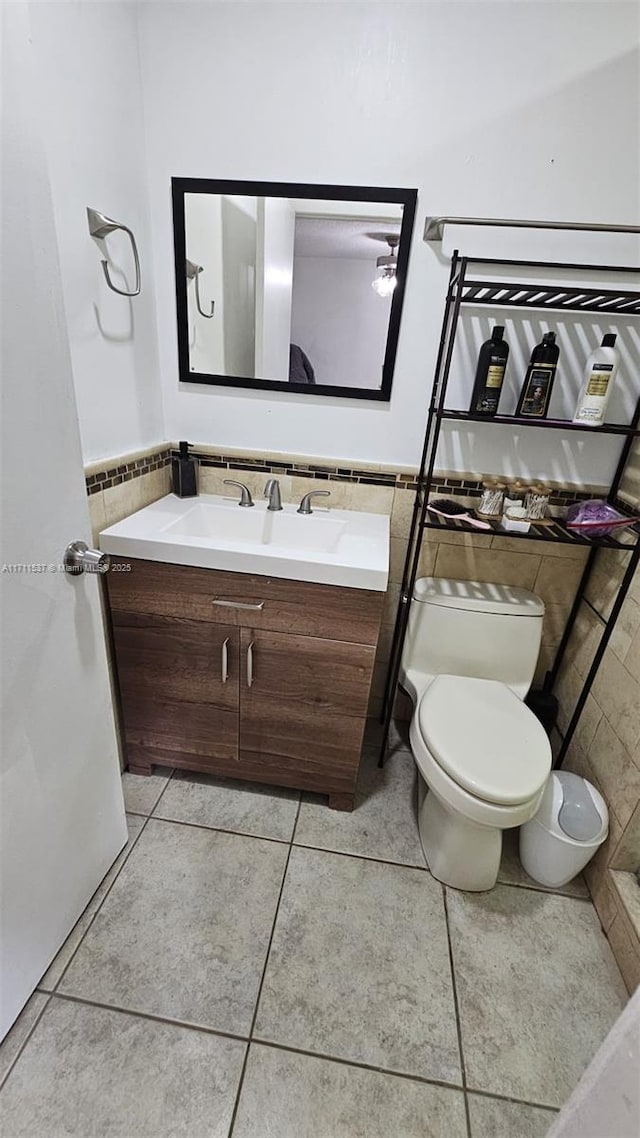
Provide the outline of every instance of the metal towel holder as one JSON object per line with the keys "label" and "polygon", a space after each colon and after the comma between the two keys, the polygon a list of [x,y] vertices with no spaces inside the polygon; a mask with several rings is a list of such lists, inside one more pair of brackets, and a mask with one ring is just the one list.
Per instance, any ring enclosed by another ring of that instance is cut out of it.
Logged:
{"label": "metal towel holder", "polygon": [[203,266],[199,266],[186,258],[186,272],[187,280],[195,279],[195,283],[196,305],[199,313],[206,319],[210,319],[214,316],[215,301],[211,301],[211,310],[209,314],[203,310],[200,297],[199,282],[199,276],[203,270]]}
{"label": "metal towel holder", "polygon": [[135,265],[136,281],[134,291],[128,291],[118,288],[111,280],[108,269],[108,262],[105,258],[101,262],[104,274],[108,287],[119,295],[130,297],[139,295],[141,283],[139,259],[134,234],[126,225],[116,222],[100,212],[88,207],[87,212],[90,236],[103,240],[110,233],[116,230],[122,230],[128,234],[132,247]]}

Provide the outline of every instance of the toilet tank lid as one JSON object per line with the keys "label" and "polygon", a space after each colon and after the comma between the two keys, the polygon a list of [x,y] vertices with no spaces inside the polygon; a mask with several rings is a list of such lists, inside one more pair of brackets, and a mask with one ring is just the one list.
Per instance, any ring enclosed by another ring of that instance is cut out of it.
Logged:
{"label": "toilet tank lid", "polygon": [[526,617],[540,617],[544,615],[545,609],[543,601],[535,594],[522,588],[506,585],[473,581],[463,581],[444,578],[424,577],[415,581],[413,596],[415,600],[439,606],[485,613]]}

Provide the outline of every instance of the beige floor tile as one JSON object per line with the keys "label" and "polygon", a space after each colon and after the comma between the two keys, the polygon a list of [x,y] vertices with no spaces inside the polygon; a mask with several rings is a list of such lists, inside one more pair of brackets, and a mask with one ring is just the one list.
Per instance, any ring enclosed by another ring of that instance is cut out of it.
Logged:
{"label": "beige floor tile", "polygon": [[137,839],[144,824],[144,818],[138,815],[127,815],[128,842],[97,889],[87,906],[40,982],[39,987],[46,991],[54,991],[63,973],[76,951],[95,916]]}
{"label": "beige floor tile", "polygon": [[61,982],[62,991],[102,1003],[240,1034],[249,1032],[286,861],[287,847],[280,843],[150,819]]}
{"label": "beige floor tile", "polygon": [[429,875],[420,870],[294,847],[289,864],[260,1001],[255,1034],[258,1039],[400,1072],[459,1084],[460,1069],[442,890]]}
{"label": "beige floor tile", "polygon": [[468,1087],[548,1106],[562,1106],[625,1004],[626,992],[612,953],[592,906],[576,899],[500,885],[489,893],[476,895],[447,890],[449,919]]}
{"label": "beige floor tile", "polygon": [[250,1051],[233,1134],[235,1138],[466,1138],[464,1101],[461,1091],[428,1085],[394,1076],[252,1043]]}
{"label": "beige floor tile", "polygon": [[471,1134],[471,1138],[545,1138],[551,1125],[556,1117],[556,1112],[532,1106],[471,1094],[468,1098]]}
{"label": "beige floor tile", "polygon": [[355,808],[351,813],[327,810],[326,798],[304,794],[294,838],[296,844],[417,866],[426,867],[416,820],[416,784],[417,774],[414,760],[409,752],[403,751],[389,757],[383,768],[378,768],[378,751],[372,750],[365,753],[361,762]]}
{"label": "beige floor tile", "polygon": [[46,1007],[49,997],[45,994],[36,991],[29,999],[15,1022],[0,1044],[0,1085],[3,1082],[25,1043],[29,1035]]}
{"label": "beige floor tile", "polygon": [[154,811],[154,817],[262,837],[290,841],[293,833],[300,795],[299,791],[283,789],[255,783],[220,779],[188,772],[176,772]]}
{"label": "beige floor tile", "polygon": [[154,767],[154,773],[149,776],[133,774],[127,771],[124,772],[122,779],[126,810],[130,813],[149,815],[153,810],[166,787],[172,772],[169,768]]}
{"label": "beige floor tile", "polygon": [[245,1050],[242,1042],[97,1007],[52,998],[2,1091],[3,1133],[9,1138],[99,1138],[176,1138],[227,1138]]}

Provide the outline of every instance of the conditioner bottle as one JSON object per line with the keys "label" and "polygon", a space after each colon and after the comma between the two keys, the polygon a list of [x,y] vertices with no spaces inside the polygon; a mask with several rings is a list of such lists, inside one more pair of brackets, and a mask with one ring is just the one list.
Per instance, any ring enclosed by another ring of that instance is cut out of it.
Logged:
{"label": "conditioner bottle", "polygon": [[555,341],[555,333],[549,331],[543,335],[542,342],[534,347],[516,409],[516,416],[539,418],[546,417],[550,401],[559,355],[559,348]]}
{"label": "conditioner bottle", "polygon": [[469,413],[486,416],[494,416],[497,410],[509,353],[509,345],[503,340],[504,326],[494,326],[491,339],[484,342],[480,350]]}
{"label": "conditioner bottle", "polygon": [[592,353],[586,364],[583,383],[573,421],[588,425],[599,426],[603,424],[607,405],[615,378],[619,361],[619,354],[615,347],[616,334],[604,334],[601,346]]}

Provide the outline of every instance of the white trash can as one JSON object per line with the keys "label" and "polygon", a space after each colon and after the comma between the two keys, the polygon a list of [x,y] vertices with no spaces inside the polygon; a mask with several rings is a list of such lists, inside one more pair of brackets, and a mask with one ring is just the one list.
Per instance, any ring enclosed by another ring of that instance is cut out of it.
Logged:
{"label": "white trash can", "polygon": [[548,887],[558,888],[572,880],[587,864],[608,835],[608,810],[602,795],[586,780],[574,773],[558,770],[551,773],[536,815],[520,828],[520,858],[524,869],[536,881]]}

